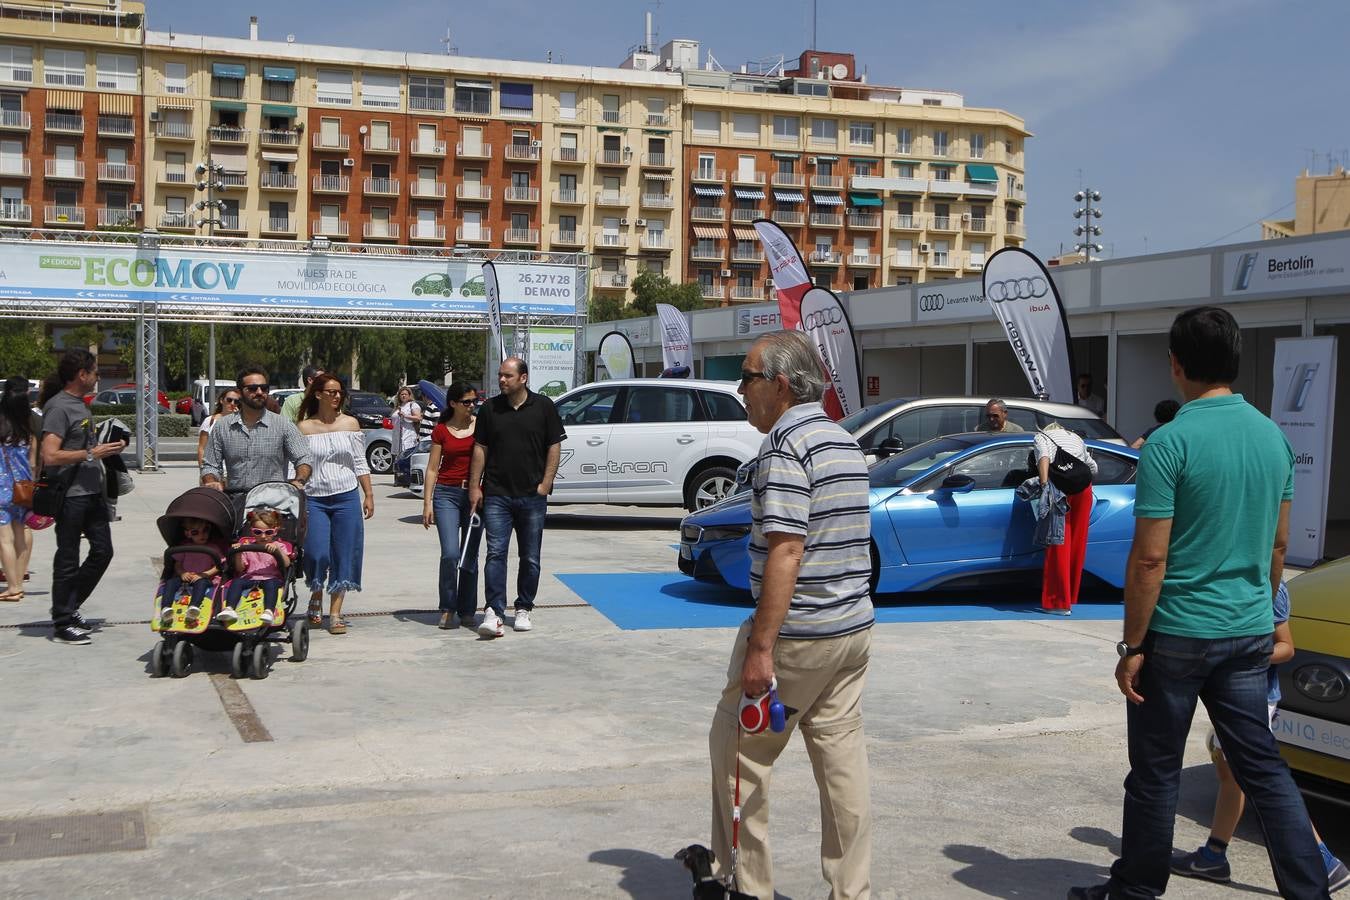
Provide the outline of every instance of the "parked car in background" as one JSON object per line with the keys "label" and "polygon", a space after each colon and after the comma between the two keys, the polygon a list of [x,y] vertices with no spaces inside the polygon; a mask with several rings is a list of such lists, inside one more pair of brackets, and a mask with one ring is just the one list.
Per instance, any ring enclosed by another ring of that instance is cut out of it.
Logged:
{"label": "parked car in background", "polygon": [[[86,401],[91,407],[117,405],[135,406],[137,402],[138,388],[134,383],[123,383],[111,388],[99,391]],[[163,391],[157,391],[158,405],[165,411],[170,411],[170,405],[167,397]]]}
{"label": "parked car in background", "polygon": [[367,460],[372,473],[378,475],[388,474],[392,470],[394,460],[392,407],[384,396],[373,392],[351,391],[348,400],[348,411],[360,424],[365,434]]}
{"label": "parked car in background", "polygon": [[[965,433],[941,437],[890,456],[869,468],[873,588],[882,593],[968,587],[977,582],[1036,579],[1042,570],[1044,551],[1034,544],[1035,519],[1030,503],[1015,497],[1014,489],[1035,472],[1031,464],[1034,434]],[[1125,564],[1134,531],[1133,511],[1138,453],[1121,445],[1090,440],[1086,443],[1098,465],[1084,571],[1115,588],[1123,587]],[[748,590],[750,566],[751,492],[745,491],[725,501],[687,516],[681,524],[678,564],[683,574]]]}

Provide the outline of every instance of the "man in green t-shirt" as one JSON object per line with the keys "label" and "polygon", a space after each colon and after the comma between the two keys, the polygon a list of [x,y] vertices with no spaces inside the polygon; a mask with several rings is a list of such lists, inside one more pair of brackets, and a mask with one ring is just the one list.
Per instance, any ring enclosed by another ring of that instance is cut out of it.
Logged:
{"label": "man in green t-shirt", "polygon": [[282,405],[281,414],[293,423],[297,423],[306,392],[320,370],[312,365],[307,365],[302,369],[303,390],[288,396]]}
{"label": "man in green t-shirt", "polygon": [[1169,333],[1170,376],[1185,402],[1173,421],[1153,434],[1143,447],[1136,482],[1136,529],[1126,572],[1124,638],[1118,645],[1117,684],[1126,698],[1130,770],[1126,778],[1121,853],[1106,884],[1072,888],[1069,898],[1160,897],[1168,883],[1180,770],[1197,699],[1203,701],[1232,768],[1259,815],[1281,896],[1327,898],[1326,871],[1301,797],[1276,747],[1266,711],[1267,671],[1273,648],[1272,598],[1282,576],[1292,494],[1293,453],[1279,428],[1230,388],[1238,373],[1242,339],[1235,319],[1224,309],[1200,306],[1177,316]]}

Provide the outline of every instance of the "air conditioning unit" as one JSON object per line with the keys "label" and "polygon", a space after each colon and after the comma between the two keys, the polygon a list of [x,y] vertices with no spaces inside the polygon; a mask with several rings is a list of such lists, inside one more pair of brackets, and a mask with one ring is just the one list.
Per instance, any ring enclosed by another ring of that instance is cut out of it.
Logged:
{"label": "air conditioning unit", "polygon": [[638,228],[644,228],[648,225],[646,219],[640,218],[635,220],[634,225]]}
{"label": "air conditioning unit", "polygon": [[160,112],[156,110],[149,113],[149,120],[152,122],[156,122],[160,121]]}
{"label": "air conditioning unit", "polygon": [[355,160],[352,158],[344,158],[342,162],[344,167],[355,167]]}
{"label": "air conditioning unit", "polygon": [[730,278],[732,275],[732,271],[729,269],[722,269],[721,272],[721,278]]}
{"label": "air conditioning unit", "polygon": [[969,223],[971,220],[971,213],[961,213],[961,221],[964,223]]}
{"label": "air conditioning unit", "polygon": [[628,226],[630,221],[626,218],[621,218],[619,222],[620,226]]}
{"label": "air conditioning unit", "polygon": [[139,214],[143,212],[143,205],[139,203],[130,203],[128,209],[133,214]]}
{"label": "air conditioning unit", "polygon": [[926,253],[930,252],[931,248],[931,244],[927,242],[922,242],[918,244],[918,249],[920,253]]}
{"label": "air conditioning unit", "polygon": [[773,289],[775,287],[773,279],[770,278],[765,280],[765,287],[769,289]]}
{"label": "air conditioning unit", "polygon": [[807,164],[814,166],[818,164],[818,157],[814,156],[807,157]]}
{"label": "air conditioning unit", "polygon": [[542,148],[543,144],[542,140],[532,140],[530,144],[531,147],[537,149]]}

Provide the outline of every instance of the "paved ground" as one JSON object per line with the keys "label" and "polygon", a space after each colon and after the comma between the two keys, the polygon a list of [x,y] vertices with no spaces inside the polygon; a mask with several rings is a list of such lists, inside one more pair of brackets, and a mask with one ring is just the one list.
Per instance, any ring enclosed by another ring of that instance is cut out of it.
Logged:
{"label": "paved ground", "polygon": [[[55,646],[37,623],[46,619],[51,534],[41,534],[27,601],[0,605],[0,668],[9,684],[0,698],[0,820],[0,841],[0,897],[293,896],[536,898],[585,897],[677,898],[690,896],[687,879],[669,857],[679,846],[708,838],[706,731],[729,651],[729,628],[622,631],[551,576],[556,573],[670,572],[677,515],[661,511],[565,507],[549,518],[537,632],[490,642],[464,631],[439,632],[432,616],[401,611],[434,607],[436,539],[420,527],[420,502],[383,483],[367,540],[364,592],[351,598],[347,611],[362,614],[343,638],[316,633],[308,662],[278,662],[267,681],[232,681],[223,657],[181,681],[146,675],[158,537],[152,521],[194,473],[172,463],[165,474],[141,476],[114,529],[118,558],[85,612],[108,621],[91,647]],[[876,825],[874,881],[877,897],[1061,897],[1068,885],[1099,880],[1116,847],[1125,767],[1123,704],[1111,680],[1117,622],[1066,620],[882,624],[876,628],[866,704]],[[818,812],[806,756],[796,741],[775,773],[773,828],[781,897],[820,897]],[[1197,721],[1188,754],[1176,843],[1189,849],[1203,840],[1214,788]],[[1245,821],[1231,854],[1238,883],[1249,892],[1272,894],[1273,883],[1255,827]],[[245,700],[271,739],[245,743],[225,709]],[[1344,811],[1314,811],[1338,851],[1350,853]],[[1225,897],[1235,888],[1174,881],[1174,897]],[[78,815],[96,817],[50,822],[29,817]],[[19,859],[79,849],[81,855]]]}

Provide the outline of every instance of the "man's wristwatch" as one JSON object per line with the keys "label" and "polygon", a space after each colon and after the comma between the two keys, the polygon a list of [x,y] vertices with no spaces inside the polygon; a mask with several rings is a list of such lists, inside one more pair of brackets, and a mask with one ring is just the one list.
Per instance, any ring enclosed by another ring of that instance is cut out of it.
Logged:
{"label": "man's wristwatch", "polygon": [[1136,646],[1132,646],[1122,640],[1116,644],[1117,653],[1119,657],[1124,658],[1136,655],[1142,654],[1143,650],[1142,645]]}

